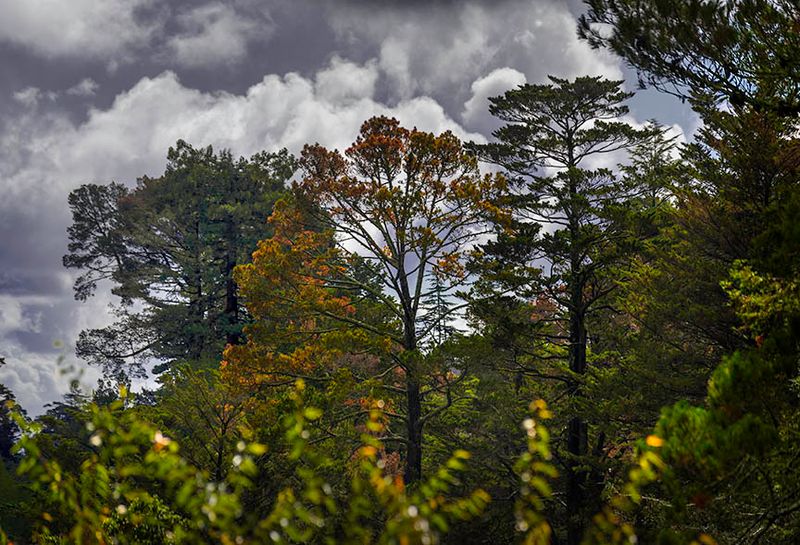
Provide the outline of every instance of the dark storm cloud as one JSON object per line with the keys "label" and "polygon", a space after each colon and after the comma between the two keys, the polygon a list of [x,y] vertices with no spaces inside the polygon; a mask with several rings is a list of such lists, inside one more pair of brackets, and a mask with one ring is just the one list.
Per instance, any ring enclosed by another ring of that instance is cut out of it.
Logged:
{"label": "dark storm cloud", "polygon": [[[490,132],[493,122],[486,110],[488,98],[522,82],[543,82],[548,73],[571,77],[587,73],[623,77],[619,61],[576,40],[575,15],[583,10],[580,1],[483,0],[391,2],[387,0],[295,1],[231,0],[73,0],[59,4],[34,0],[0,0],[0,217],[0,354],[10,362],[0,370],[0,377],[33,413],[65,391],[67,382],[56,370],[53,340],[63,340],[66,359],[75,364],[71,349],[79,330],[108,324],[110,296],[105,289],[85,304],[73,301],[70,274],[61,265],[70,218],[66,203],[68,192],[82,183],[118,181],[132,185],[138,176],[163,172],[166,149],[180,137],[198,145],[214,144],[244,155],[285,146],[294,151],[311,140],[336,148],[349,144],[363,119],[376,114],[396,115],[403,123],[434,131],[450,129],[465,138],[479,139]],[[679,120],[687,130],[693,122],[679,106],[669,110],[649,94],[639,99],[633,114],[639,121],[666,113],[665,123]],[[85,377],[90,384],[98,374],[91,370]]]}
{"label": "dark storm cloud", "polygon": [[[6,23],[0,22],[0,97],[0,117],[18,111],[20,105],[7,98],[29,87],[61,93],[87,77],[98,83],[93,101],[60,96],[60,107],[78,118],[84,116],[89,106],[107,108],[119,93],[130,88],[143,77],[152,77],[168,69],[177,73],[183,82],[194,88],[242,93],[265,74],[290,72],[311,73],[325,62],[334,48],[334,35],[325,20],[325,11],[316,0],[279,1],[241,0],[232,2],[191,0],[175,0],[165,3],[148,0],[102,0],[95,3],[85,0],[71,2],[69,13],[56,13],[49,17],[41,8],[37,11],[38,0],[26,1],[27,9],[14,0],[0,0],[0,10]],[[97,9],[97,4],[109,9]],[[65,34],[75,35],[70,40]]]}

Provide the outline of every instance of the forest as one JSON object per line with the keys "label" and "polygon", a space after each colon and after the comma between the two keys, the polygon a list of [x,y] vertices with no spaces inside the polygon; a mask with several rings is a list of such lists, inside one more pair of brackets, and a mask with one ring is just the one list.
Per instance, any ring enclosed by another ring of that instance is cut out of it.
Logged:
{"label": "forest", "polygon": [[78,387],[34,418],[17,406],[13,390],[0,386],[0,544],[324,543],[329,544],[800,544],[800,4],[795,0],[588,0],[576,31],[591,47],[611,51],[637,72],[640,86],[678,97],[700,117],[701,127],[683,144],[656,120],[637,126],[626,117],[632,93],[616,80],[589,75],[518,85],[490,99],[489,112],[498,125],[488,143],[464,141],[451,132],[427,133],[380,114],[365,120],[350,147],[338,151],[309,141],[296,157],[283,148],[246,157],[180,140],[167,150],[164,174],[140,177],[135,187],[116,182],[83,184],[68,195],[71,222],[62,265],[75,274],[74,298],[83,302],[107,290],[117,299],[111,325],[81,331],[75,351],[104,376],[91,392]]}

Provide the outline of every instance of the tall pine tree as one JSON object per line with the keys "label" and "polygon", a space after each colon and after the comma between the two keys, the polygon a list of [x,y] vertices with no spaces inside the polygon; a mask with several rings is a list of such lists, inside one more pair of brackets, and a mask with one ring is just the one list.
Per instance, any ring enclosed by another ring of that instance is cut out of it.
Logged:
{"label": "tall pine tree", "polygon": [[[595,312],[599,312],[616,285],[610,272],[624,258],[630,235],[619,215],[636,191],[608,169],[597,166],[605,155],[613,162],[615,152],[623,152],[645,138],[651,131],[638,130],[619,119],[629,111],[623,102],[632,95],[621,90],[621,82],[586,76],[571,81],[551,77],[548,85],[523,85],[491,100],[490,112],[506,124],[494,132],[497,142],[474,146],[482,159],[504,167],[515,188],[504,204],[513,210],[514,224],[498,230],[497,239],[483,248],[484,295],[516,298],[522,304],[533,304],[533,319],[540,321],[540,331],[551,352],[540,359],[564,357],[569,372],[555,378],[566,383],[573,407],[566,434],[566,499],[568,544],[579,543],[588,504],[587,473],[583,458],[590,452],[588,422],[575,407],[580,406],[582,376],[587,372],[587,354],[591,337],[587,325]],[[522,373],[536,370],[523,366]]]}

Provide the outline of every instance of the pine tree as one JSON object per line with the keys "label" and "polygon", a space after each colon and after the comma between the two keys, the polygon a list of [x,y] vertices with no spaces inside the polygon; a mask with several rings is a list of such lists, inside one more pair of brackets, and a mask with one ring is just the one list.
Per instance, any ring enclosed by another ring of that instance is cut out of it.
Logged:
{"label": "pine tree", "polygon": [[[481,158],[505,168],[515,190],[504,201],[514,212],[514,226],[501,228],[495,241],[484,246],[484,295],[493,298],[508,296],[539,306],[540,331],[548,343],[559,347],[549,357],[564,355],[569,373],[555,378],[566,383],[572,403],[580,404],[582,378],[587,371],[590,337],[587,325],[593,314],[599,312],[616,285],[610,271],[624,258],[630,235],[618,215],[635,192],[606,167],[589,168],[604,156],[626,151],[653,132],[638,130],[619,119],[629,111],[623,102],[632,95],[621,90],[621,82],[583,76],[572,81],[551,77],[548,85],[524,85],[491,99],[490,112],[506,124],[494,132],[497,142],[474,146]],[[582,459],[590,452],[587,420],[573,409],[573,415],[567,424],[566,455],[566,499],[568,544],[577,544],[581,538],[585,510],[589,507],[586,472]]]}
{"label": "pine tree", "polygon": [[234,266],[247,261],[258,240],[270,234],[266,222],[275,199],[284,191],[284,184],[294,171],[294,159],[286,152],[258,154],[249,159],[234,159],[228,150],[216,154],[211,147],[196,149],[181,140],[169,151],[166,173],[158,178],[142,177],[134,190],[119,184],[81,186],[69,195],[74,224],[69,228],[70,244],[63,265],[82,270],[75,283],[75,299],[86,300],[103,282],[108,283],[121,302],[113,310],[118,320],[106,328],[82,331],[77,346],[78,355],[113,372],[143,373],[145,363],[157,361],[162,368],[178,360],[198,361],[208,357],[217,362],[226,343],[237,343],[246,317],[233,277]]}

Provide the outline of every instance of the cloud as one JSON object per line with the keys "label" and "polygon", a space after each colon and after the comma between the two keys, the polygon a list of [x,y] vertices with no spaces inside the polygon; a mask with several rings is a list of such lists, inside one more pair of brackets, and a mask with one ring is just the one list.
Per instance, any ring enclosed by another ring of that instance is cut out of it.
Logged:
{"label": "cloud", "polygon": [[118,95],[108,110],[91,110],[87,122],[77,126],[68,124],[40,135],[28,145],[37,148],[37,156],[44,168],[33,167],[17,174],[26,184],[52,183],[50,172],[56,171],[63,190],[74,187],[77,183],[119,177],[129,180],[144,173],[155,175],[163,167],[165,150],[179,138],[199,144],[231,148],[237,153],[248,154],[264,149],[288,148],[296,153],[305,142],[316,141],[334,147],[347,145],[355,136],[362,120],[376,114],[396,115],[404,122],[435,131],[451,129],[463,136],[478,137],[465,131],[432,98],[418,97],[403,101],[389,108],[370,96],[372,89],[368,81],[334,91],[334,82],[347,80],[353,74],[369,76],[373,71],[370,64],[359,65],[334,59],[329,66],[318,73],[316,80],[291,73],[281,76],[269,74],[242,94],[203,92],[184,86],[173,72],[167,71],[154,78],[143,78],[129,90]]}
{"label": "cloud", "polygon": [[315,79],[315,90],[320,99],[332,104],[341,103],[349,103],[374,96],[376,84],[379,76],[377,63],[373,60],[361,65],[345,60],[338,56],[334,56],[330,61],[330,65],[317,73]]}
{"label": "cloud", "polygon": [[54,101],[58,97],[58,93],[54,91],[44,91],[32,85],[12,94],[13,99],[24,106],[30,108],[36,107],[40,101],[45,100]]}
{"label": "cloud", "polygon": [[68,88],[65,92],[67,95],[79,97],[90,97],[95,94],[99,86],[97,82],[90,78],[85,78],[72,87]]}
{"label": "cloud", "polygon": [[72,0],[65,2],[54,0],[0,0],[0,40],[20,45],[48,58],[69,56],[90,57],[104,59],[121,58],[146,45],[161,28],[161,20],[143,17],[143,11],[154,4],[154,0]]}
{"label": "cloud", "polygon": [[90,78],[85,78],[77,84],[63,91],[49,90],[43,90],[33,85],[12,93],[12,99],[27,108],[34,108],[40,105],[42,101],[54,102],[63,95],[86,98],[93,96],[96,92],[98,85],[95,81]]}
{"label": "cloud", "polygon": [[37,416],[45,411],[45,405],[59,399],[69,391],[70,383],[76,379],[84,391],[91,391],[101,376],[98,369],[92,368],[70,356],[67,350],[61,353],[45,354],[36,354],[6,345],[0,353],[0,357],[4,357],[7,364],[0,367],[0,382],[9,388],[14,394],[18,403],[27,411],[29,416]]}
{"label": "cloud", "polygon": [[502,2],[483,2],[468,0],[459,3],[433,2],[410,9],[401,2],[368,10],[361,2],[338,4],[330,9],[328,17],[340,40],[359,48],[377,48],[379,66],[388,79],[388,90],[398,100],[422,93],[444,101],[450,95],[459,107],[468,97],[470,83],[498,68],[508,67],[524,74],[530,83],[544,82],[548,74],[571,78],[580,75],[602,75],[612,78],[622,79],[619,61],[603,51],[593,50],[577,38],[575,19],[564,2],[532,2],[528,0],[510,0]]}
{"label": "cloud", "polygon": [[265,41],[272,35],[275,25],[266,9],[257,2],[246,0],[231,2],[213,1],[195,5],[178,2],[162,3],[155,0],[72,0],[65,2],[54,0],[0,0],[0,41],[19,45],[40,56],[51,59],[63,58],[104,62],[111,73],[117,71],[120,66],[140,61],[154,61],[162,66],[176,66],[190,68],[211,68],[240,62],[247,57],[249,45],[258,40]]}
{"label": "cloud", "polygon": [[182,31],[169,39],[166,44],[178,64],[186,67],[211,66],[241,62],[248,54],[248,43],[258,38],[265,39],[274,31],[274,23],[270,20],[257,20],[246,14],[238,13],[233,6],[220,3],[210,3],[192,9],[177,16],[177,22]]}
{"label": "cloud", "polygon": [[495,69],[486,76],[476,79],[471,86],[472,95],[465,103],[461,116],[467,127],[473,128],[485,134],[489,134],[498,124],[488,111],[489,105],[489,98],[501,95],[510,90],[526,83],[526,78],[524,74],[512,68],[506,67]]}
{"label": "cloud", "polygon": [[[0,293],[0,356],[7,364],[0,367],[0,382],[10,388],[21,405],[32,415],[42,413],[45,404],[59,398],[69,390],[69,384],[72,379],[78,379],[84,389],[92,389],[101,374],[98,369],[90,368],[73,355],[74,346],[65,340],[65,336],[76,336],[81,325],[103,321],[104,310],[96,306],[91,312],[78,312],[69,299],[38,294],[18,296]],[[69,275],[63,273],[61,277],[69,282]]]}
{"label": "cloud", "polygon": [[[67,217],[63,211],[67,193],[82,183],[117,181],[131,182],[141,175],[158,175],[164,167],[166,150],[180,138],[201,145],[213,144],[244,155],[286,147],[296,154],[307,142],[318,142],[331,147],[345,148],[355,137],[362,122],[373,115],[385,114],[398,117],[401,122],[434,132],[450,129],[466,139],[482,139],[481,135],[464,130],[435,100],[428,97],[414,97],[389,107],[373,99],[374,63],[359,65],[335,58],[313,79],[290,73],[283,76],[268,75],[241,95],[222,92],[203,92],[184,86],[173,72],[167,71],[153,78],[143,78],[130,89],[118,95],[107,110],[92,109],[85,122],[76,125],[65,116],[27,112],[8,124],[0,142],[0,153],[6,165],[15,164],[0,180],[0,189],[5,197],[0,204],[0,213],[7,213],[16,218],[24,214],[41,222],[41,206],[48,205],[59,208],[58,218]],[[363,80],[346,86],[336,86],[355,75]],[[0,224],[13,229],[6,221],[0,220]]]}
{"label": "cloud", "polygon": [[25,303],[24,299],[4,295],[0,295],[0,335],[6,335],[15,331],[30,331],[35,332],[40,330],[41,320],[41,316],[35,313],[31,313]]}

